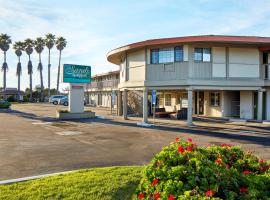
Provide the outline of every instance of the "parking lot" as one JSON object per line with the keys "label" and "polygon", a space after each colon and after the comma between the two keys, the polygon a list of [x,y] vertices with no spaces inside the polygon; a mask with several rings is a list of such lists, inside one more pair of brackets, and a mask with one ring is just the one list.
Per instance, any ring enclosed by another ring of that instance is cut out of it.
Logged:
{"label": "parking lot", "polygon": [[141,119],[137,118],[131,118],[125,122],[121,118],[108,116],[109,111],[105,109],[90,108],[103,117],[92,119],[72,121],[60,121],[55,119],[55,115],[56,109],[60,107],[49,104],[15,104],[10,111],[0,111],[0,180],[30,176],[71,170],[90,167],[130,165],[142,165],[147,164],[156,153],[160,151],[162,147],[167,145],[177,137],[187,138],[190,137],[199,145],[217,144],[228,143],[236,145],[240,145],[246,150],[254,151],[256,154],[265,159],[270,159],[270,128],[265,125],[257,124],[225,123],[205,121],[196,121],[194,127],[187,127],[184,122],[179,121],[159,120],[156,121],[156,126],[149,128],[138,127],[136,123]]}

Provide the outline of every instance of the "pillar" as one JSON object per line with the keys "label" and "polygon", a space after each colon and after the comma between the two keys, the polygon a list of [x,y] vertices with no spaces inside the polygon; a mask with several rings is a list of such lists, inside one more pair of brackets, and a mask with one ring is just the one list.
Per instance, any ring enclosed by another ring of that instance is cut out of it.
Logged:
{"label": "pillar", "polygon": [[148,121],[148,91],[149,90],[145,89],[143,91],[143,122],[147,123]]}
{"label": "pillar", "polygon": [[269,120],[270,120],[270,88],[266,90],[266,119]]}
{"label": "pillar", "polygon": [[263,91],[259,90],[258,90],[258,105],[257,116],[257,120],[262,121],[263,109]]}
{"label": "pillar", "polygon": [[193,108],[192,110],[193,104],[193,91],[192,89],[188,89],[188,110],[187,119],[187,123],[188,125],[192,125],[192,120],[193,122],[192,116],[192,112]]}
{"label": "pillar", "polygon": [[122,102],[123,104],[122,99],[122,91],[119,90],[117,96],[117,115],[120,116],[123,114],[122,108],[123,108]]}
{"label": "pillar", "polygon": [[127,118],[127,92],[126,88],[123,92],[123,119],[126,120]]}

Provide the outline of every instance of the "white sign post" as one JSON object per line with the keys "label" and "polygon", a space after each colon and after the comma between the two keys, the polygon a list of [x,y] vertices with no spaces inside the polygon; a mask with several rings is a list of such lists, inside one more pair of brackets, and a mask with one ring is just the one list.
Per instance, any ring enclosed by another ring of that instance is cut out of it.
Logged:
{"label": "white sign post", "polygon": [[72,113],[83,113],[84,111],[84,87],[82,85],[73,83],[70,83],[69,101],[69,112]]}

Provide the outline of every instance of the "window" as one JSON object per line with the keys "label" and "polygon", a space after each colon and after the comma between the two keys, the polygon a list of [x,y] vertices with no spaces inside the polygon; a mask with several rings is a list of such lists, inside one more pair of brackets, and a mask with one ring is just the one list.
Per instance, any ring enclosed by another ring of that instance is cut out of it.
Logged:
{"label": "window", "polygon": [[211,60],[211,49],[209,48],[195,48],[194,51],[194,59],[195,61],[204,62],[210,62]]}
{"label": "window", "polygon": [[220,93],[218,92],[211,92],[210,95],[210,106],[219,107],[220,105]]}
{"label": "window", "polygon": [[159,62],[159,50],[157,49],[152,49],[151,52],[151,64],[158,64]]}
{"label": "window", "polygon": [[164,104],[163,99],[164,98],[163,94],[158,94],[157,97],[157,104],[158,106],[162,106],[163,108]]}
{"label": "window", "polygon": [[165,106],[171,106],[171,94],[165,94]]}
{"label": "window", "polygon": [[178,46],[174,48],[174,60],[175,62],[179,62],[183,61],[183,47]]}
{"label": "window", "polygon": [[159,49],[159,63],[165,63],[174,62],[174,53],[172,48],[162,48],[164,49]]}

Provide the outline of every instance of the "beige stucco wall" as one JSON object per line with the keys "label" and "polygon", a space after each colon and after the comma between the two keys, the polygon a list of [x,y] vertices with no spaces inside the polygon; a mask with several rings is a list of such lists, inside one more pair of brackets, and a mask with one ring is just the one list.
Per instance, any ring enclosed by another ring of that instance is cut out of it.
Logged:
{"label": "beige stucco wall", "polygon": [[229,77],[242,77],[255,78],[259,78],[260,74],[259,66],[260,62],[259,50],[254,48],[229,48]]}
{"label": "beige stucco wall", "polygon": [[240,91],[240,118],[247,119],[252,119],[253,117],[253,92],[251,91]]}
{"label": "beige stucco wall", "polygon": [[212,68],[212,76],[215,77],[226,77],[226,48],[224,47],[213,47],[212,50],[212,63],[213,61]]}
{"label": "beige stucco wall", "polygon": [[[214,117],[222,117],[222,113],[221,106],[217,107],[214,107],[210,106],[210,98],[209,93],[211,92],[206,91],[208,92],[204,92],[204,106],[205,116]],[[221,97],[219,98],[223,98],[222,96],[222,92],[221,94]]]}
{"label": "beige stucco wall", "polygon": [[131,81],[140,81],[145,80],[145,50],[141,50],[139,51],[138,51],[131,53],[128,54],[128,80]]}

